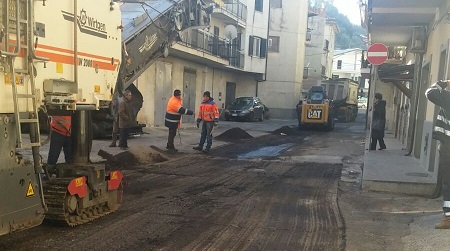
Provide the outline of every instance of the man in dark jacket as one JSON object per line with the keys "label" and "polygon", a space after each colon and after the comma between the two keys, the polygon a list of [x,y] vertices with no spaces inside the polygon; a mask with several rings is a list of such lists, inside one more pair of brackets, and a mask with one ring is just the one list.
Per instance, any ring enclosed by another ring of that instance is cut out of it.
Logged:
{"label": "man in dark jacket", "polygon": [[113,100],[112,105],[114,119],[113,123],[112,136],[112,143],[111,141],[110,147],[116,147],[117,137],[119,133],[119,124],[118,111],[120,99],[122,98],[122,96],[117,94],[113,96]]}
{"label": "man in dark jacket", "polygon": [[173,151],[177,151],[174,145],[174,139],[176,135],[177,130],[181,124],[181,115],[192,115],[195,113],[188,109],[183,107],[182,103],[181,92],[180,90],[175,90],[173,96],[169,99],[166,111],[165,120],[165,126],[169,128],[168,142],[167,143],[166,149]]}
{"label": "man in dark jacket", "polygon": [[120,140],[119,146],[120,146],[122,150],[127,150],[128,146],[127,142],[129,134],[129,129],[136,126],[136,122],[133,113],[131,102],[132,95],[130,91],[125,91],[122,100],[119,104],[118,115],[119,116]]}
{"label": "man in dark jacket", "polygon": [[386,147],[384,140],[384,136],[386,117],[386,101],[382,100],[382,94],[380,93],[376,93],[375,96],[375,101],[373,107],[373,115],[371,133],[371,141],[370,150],[376,150],[377,142],[378,140],[380,146],[379,150],[383,150],[387,148]]}
{"label": "man in dark jacket", "polygon": [[439,81],[431,86],[425,93],[429,101],[430,101],[441,108],[436,120],[436,123],[433,132],[433,139],[440,141],[439,150],[439,168],[442,172],[442,192],[444,203],[443,208],[444,214],[444,218],[441,223],[440,223],[435,226],[436,229],[450,229],[450,91],[448,90],[450,87],[450,81]]}

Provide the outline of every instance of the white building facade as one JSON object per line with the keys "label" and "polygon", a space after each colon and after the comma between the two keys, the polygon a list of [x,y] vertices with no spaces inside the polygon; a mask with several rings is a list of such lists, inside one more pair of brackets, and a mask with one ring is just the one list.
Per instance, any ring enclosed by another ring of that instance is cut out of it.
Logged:
{"label": "white building facade", "polygon": [[302,92],[307,92],[312,87],[322,80],[328,79],[332,77],[332,66],[333,62],[335,38],[337,33],[339,32],[339,28],[334,20],[325,17],[324,11],[322,11],[316,15],[313,15],[308,18],[308,29],[310,30],[311,36],[310,40],[306,44],[305,55],[304,82],[303,80]]}
{"label": "white building facade", "polygon": [[[190,30],[183,35],[182,41],[172,46],[168,57],[159,59],[153,64],[136,80],[135,84],[144,97],[144,104],[138,115],[138,121],[149,126],[163,126],[165,113],[168,100],[173,95],[173,90],[178,89],[182,91],[184,106],[196,112],[202,100],[202,93],[209,90],[221,111],[238,96],[257,96],[257,82],[262,80],[266,69],[267,37],[269,10],[269,0],[237,0],[221,1],[215,0],[216,4],[211,17],[210,27],[202,30]],[[195,116],[188,116],[182,121],[191,122],[195,121]]]}
{"label": "white building facade", "polygon": [[270,0],[270,24],[268,48],[267,74],[264,81],[259,82],[258,87],[258,95],[262,100],[270,109],[270,114],[271,118],[276,118],[291,119],[296,117],[295,107],[300,98],[303,75],[305,48],[307,26],[308,4],[308,0],[299,0],[295,1],[285,0]]}

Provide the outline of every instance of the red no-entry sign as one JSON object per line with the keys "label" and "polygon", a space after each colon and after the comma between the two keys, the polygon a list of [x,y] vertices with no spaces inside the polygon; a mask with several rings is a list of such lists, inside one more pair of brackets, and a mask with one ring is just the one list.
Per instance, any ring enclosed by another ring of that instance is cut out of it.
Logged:
{"label": "red no-entry sign", "polygon": [[380,65],[384,63],[387,60],[388,56],[388,49],[386,45],[379,43],[375,43],[370,46],[367,53],[367,60],[373,65]]}

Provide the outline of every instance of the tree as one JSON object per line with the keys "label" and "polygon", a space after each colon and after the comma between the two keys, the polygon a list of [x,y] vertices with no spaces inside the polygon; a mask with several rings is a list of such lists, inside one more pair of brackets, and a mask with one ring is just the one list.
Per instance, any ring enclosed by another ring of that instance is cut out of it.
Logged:
{"label": "tree", "polygon": [[309,5],[311,9],[325,9],[326,15],[329,18],[334,18],[340,30],[340,33],[336,35],[335,49],[339,49],[358,48],[365,49],[367,46],[361,36],[366,36],[367,33],[361,26],[352,24],[349,20],[348,17],[340,13],[337,8],[333,4],[333,0],[309,0]]}

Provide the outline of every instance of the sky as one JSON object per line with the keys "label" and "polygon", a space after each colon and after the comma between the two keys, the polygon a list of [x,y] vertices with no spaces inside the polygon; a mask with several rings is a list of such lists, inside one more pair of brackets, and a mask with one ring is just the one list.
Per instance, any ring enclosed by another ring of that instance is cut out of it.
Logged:
{"label": "sky", "polygon": [[359,6],[359,0],[334,0],[334,4],[337,9],[338,9],[340,13],[348,17],[351,23],[358,25],[362,24],[361,23],[361,20]]}

